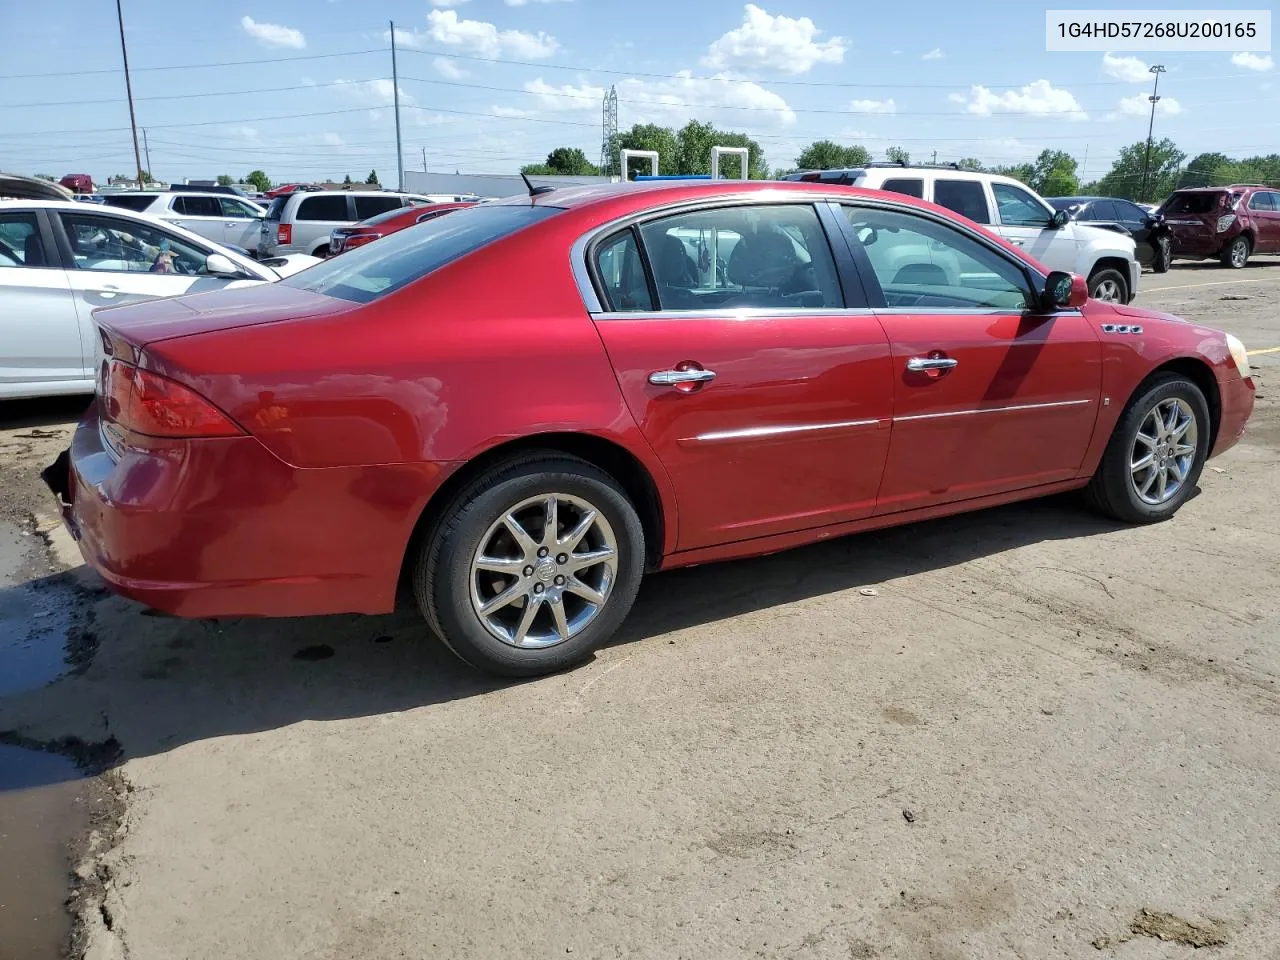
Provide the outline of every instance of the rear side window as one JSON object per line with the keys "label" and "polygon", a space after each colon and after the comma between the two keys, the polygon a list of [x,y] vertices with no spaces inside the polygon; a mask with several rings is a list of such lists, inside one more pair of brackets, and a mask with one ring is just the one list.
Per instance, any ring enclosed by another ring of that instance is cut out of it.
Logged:
{"label": "rear side window", "polygon": [[990,224],[990,219],[986,198],[981,182],[975,180],[937,179],[934,184],[934,202],[958,213],[979,224]]}
{"label": "rear side window", "polygon": [[633,228],[627,228],[602,243],[598,249],[595,262],[596,272],[605,296],[606,308],[614,312],[653,311],[653,304]]}
{"label": "rear side window", "polygon": [[468,208],[383,238],[378,243],[356,248],[281,281],[285,285],[332,297],[364,304],[393,292],[451,262],[559,212],[560,208],[520,205],[493,205]]}
{"label": "rear side window", "polygon": [[172,207],[175,213],[182,216],[221,218],[222,214],[219,199],[214,197],[194,196],[176,196],[173,201]]}
{"label": "rear side window", "polygon": [[1194,215],[1211,213],[1218,208],[1225,194],[1220,192],[1197,192],[1191,193],[1174,194],[1165,204],[1163,210],[1165,214],[1175,215],[1182,214],[1190,214]]}
{"label": "rear side window", "polygon": [[389,211],[401,209],[402,205],[400,197],[396,196],[355,196],[356,216],[357,220],[363,220]]}
{"label": "rear side window", "polygon": [[266,214],[266,219],[279,221],[282,217],[283,211],[289,199],[289,195],[284,195],[272,199]]}
{"label": "rear side window", "polygon": [[146,195],[116,194],[106,194],[103,201],[106,205],[118,207],[130,210],[134,212],[142,212],[146,210],[153,204],[155,197]]}
{"label": "rear side window", "polygon": [[896,178],[884,181],[881,189],[920,199],[924,196],[923,179]]}
{"label": "rear side window", "polygon": [[1109,200],[1098,200],[1090,204],[1085,219],[1095,221],[1116,221],[1120,219],[1113,203]]}
{"label": "rear side window", "polygon": [[351,222],[347,206],[347,196],[340,194],[313,194],[303,198],[299,204],[295,218],[299,221],[328,221]]}

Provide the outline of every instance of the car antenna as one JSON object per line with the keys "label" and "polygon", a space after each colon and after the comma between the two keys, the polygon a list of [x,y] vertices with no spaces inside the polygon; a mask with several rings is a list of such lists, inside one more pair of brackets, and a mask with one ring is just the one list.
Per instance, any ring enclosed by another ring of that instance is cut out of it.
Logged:
{"label": "car antenna", "polygon": [[554,191],[555,187],[550,185],[536,186],[532,183],[527,174],[526,175],[522,170],[520,174],[529,192],[530,197],[534,197]]}

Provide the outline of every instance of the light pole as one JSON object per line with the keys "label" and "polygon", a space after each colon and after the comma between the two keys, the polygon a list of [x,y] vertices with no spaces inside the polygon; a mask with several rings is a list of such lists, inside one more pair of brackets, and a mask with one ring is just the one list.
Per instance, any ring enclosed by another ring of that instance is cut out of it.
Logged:
{"label": "light pole", "polygon": [[1159,101],[1158,91],[1159,75],[1167,71],[1163,65],[1156,64],[1150,67],[1148,71],[1155,75],[1153,94],[1148,98],[1151,104],[1150,120],[1144,160],[1141,191],[1140,196],[1143,201],[1148,201],[1149,169],[1153,134],[1154,116],[1156,105]]}

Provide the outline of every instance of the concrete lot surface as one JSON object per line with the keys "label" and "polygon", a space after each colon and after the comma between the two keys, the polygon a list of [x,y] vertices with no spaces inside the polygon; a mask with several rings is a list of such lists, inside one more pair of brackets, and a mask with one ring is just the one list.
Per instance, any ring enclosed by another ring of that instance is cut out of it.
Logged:
{"label": "concrete lot surface", "polygon": [[[45,572],[72,595],[71,626],[88,665],[49,684],[0,698],[0,728],[25,741],[96,744],[126,802],[119,829],[107,828],[81,867],[84,947],[94,960],[598,957],[603,958],[1178,958],[1200,945],[1213,956],[1280,959],[1280,409],[1269,390],[1280,378],[1280,351],[1255,354],[1262,397],[1246,441],[1205,469],[1199,494],[1170,522],[1141,530],[1104,522],[1063,497],[830,542],[774,556],[650,577],[620,640],[579,671],[532,682],[505,684],[469,672],[432,640],[411,610],[391,617],[197,623],[141,615],[139,607]],[[1280,267],[1264,258],[1243,272],[1188,264],[1145,281],[1139,302],[1235,332],[1253,349],[1280,347]],[[15,524],[50,512],[34,478],[69,429],[49,422],[6,429],[5,512]]]}

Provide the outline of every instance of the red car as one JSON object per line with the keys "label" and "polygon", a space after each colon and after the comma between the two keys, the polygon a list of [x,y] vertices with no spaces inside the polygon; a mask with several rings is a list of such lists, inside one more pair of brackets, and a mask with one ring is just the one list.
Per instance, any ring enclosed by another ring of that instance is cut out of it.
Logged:
{"label": "red car", "polygon": [[474,203],[451,203],[422,204],[396,208],[369,218],[350,227],[344,227],[333,230],[330,236],[329,255],[333,256],[369,243],[379,238],[456,210],[474,206]]}
{"label": "red car", "polygon": [[1238,269],[1245,266],[1252,253],[1280,253],[1280,190],[1256,185],[1235,185],[1226,187],[1190,188],[1174,191],[1159,210],[1171,230],[1174,242],[1174,257],[1195,259],[1216,258],[1225,266]]}
{"label": "red car", "polygon": [[47,476],[86,559],[118,592],[160,610],[190,617],[390,612],[407,581],[431,630],[471,665],[514,676],[554,671],[588,658],[624,621],[644,572],[774,551],[816,540],[1080,488],[1105,514],[1139,524],[1170,518],[1194,489],[1205,461],[1236,443],[1254,406],[1254,387],[1244,349],[1234,337],[1156,312],[1086,300],[1084,278],[1046,271],[1018,249],[945,209],[896,194],[806,183],[689,181],[579,187],[473,206],[269,284],[99,311],[103,355],[96,402]]}

